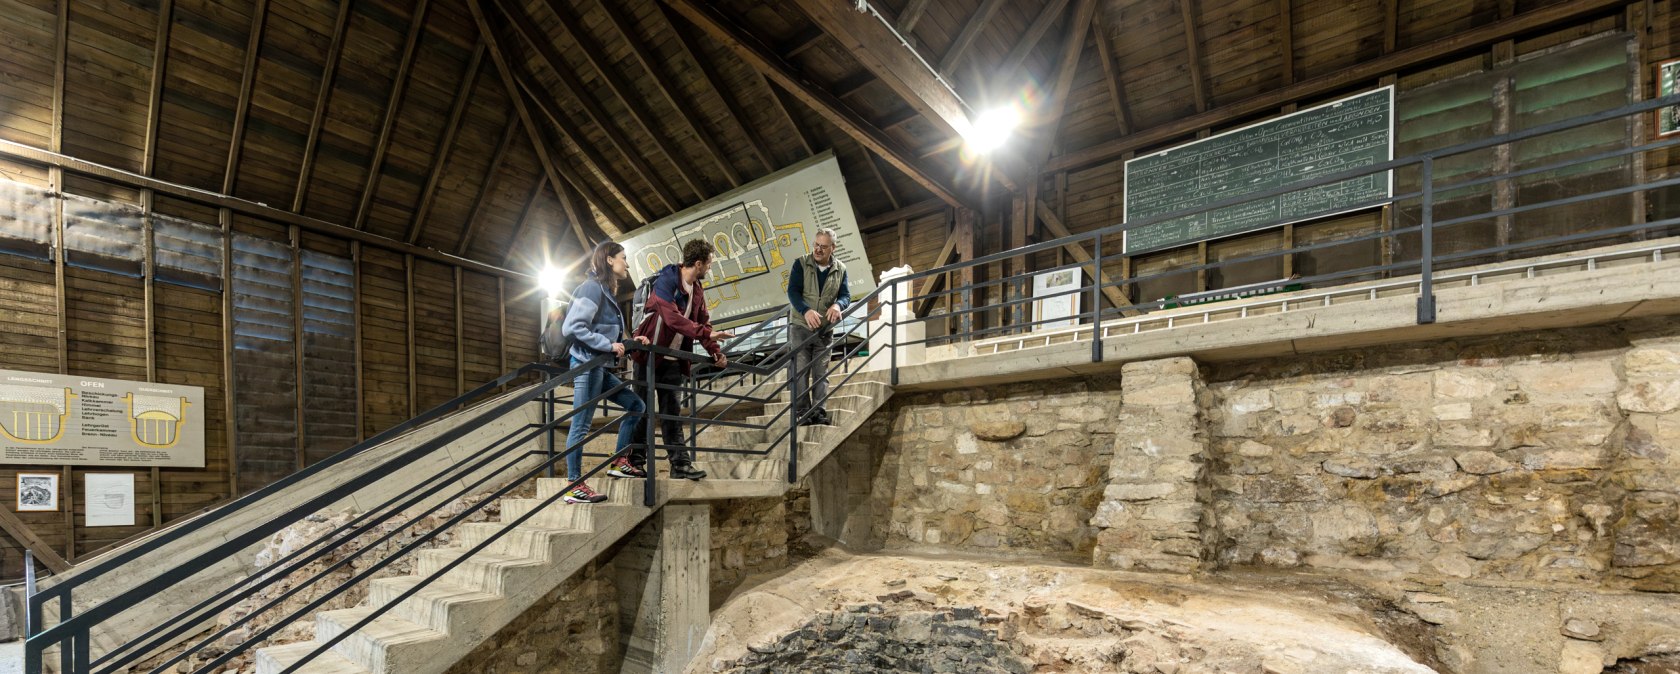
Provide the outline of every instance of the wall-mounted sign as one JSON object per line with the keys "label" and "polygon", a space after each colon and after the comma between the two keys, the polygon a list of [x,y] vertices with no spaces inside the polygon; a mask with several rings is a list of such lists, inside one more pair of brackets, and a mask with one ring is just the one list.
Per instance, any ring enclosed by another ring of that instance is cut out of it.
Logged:
{"label": "wall-mounted sign", "polygon": [[625,235],[620,241],[627,249],[630,273],[637,282],[668,264],[680,264],[682,244],[694,239],[710,241],[716,251],[705,289],[713,323],[724,327],[753,312],[787,306],[786,289],[792,262],[810,252],[810,238],[819,227],[837,230],[837,257],[847,265],[849,284],[853,297],[861,297],[874,289],[874,279],[840,168],[832,153],[823,153]]}
{"label": "wall-mounted sign", "polygon": [[1033,314],[1034,330],[1044,330],[1077,325],[1081,302],[1079,290],[1082,285],[1082,270],[1074,268],[1039,274],[1034,277],[1034,295]]}
{"label": "wall-mounted sign", "polygon": [[200,387],[0,370],[0,464],[190,467],[204,467],[204,392]]}

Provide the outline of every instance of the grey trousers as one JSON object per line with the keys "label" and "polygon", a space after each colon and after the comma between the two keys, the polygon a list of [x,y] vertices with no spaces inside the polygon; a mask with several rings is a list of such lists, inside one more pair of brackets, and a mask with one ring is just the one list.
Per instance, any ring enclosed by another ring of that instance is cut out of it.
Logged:
{"label": "grey trousers", "polygon": [[[801,373],[799,396],[795,409],[800,412],[810,409],[814,401],[823,401],[828,393],[827,371],[832,347],[833,333],[832,327],[826,327],[817,331],[818,337],[805,347],[794,350],[795,368]],[[814,334],[801,320],[790,324],[789,344],[799,344]]]}

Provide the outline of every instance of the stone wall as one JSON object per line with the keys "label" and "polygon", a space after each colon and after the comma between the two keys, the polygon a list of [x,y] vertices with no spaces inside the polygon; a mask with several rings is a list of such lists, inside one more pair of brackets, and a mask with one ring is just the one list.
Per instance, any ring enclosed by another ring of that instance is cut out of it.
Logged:
{"label": "stone wall", "polygon": [[881,437],[863,431],[850,442],[872,443],[875,453],[871,495],[877,535],[888,548],[962,549],[998,554],[1045,555],[1088,561],[1096,533],[1088,522],[1100,501],[1111,452],[1121,397],[1116,377],[1101,377],[989,387],[940,393],[902,394],[876,416],[888,420]]}
{"label": "stone wall", "polygon": [[711,524],[710,539],[711,557],[709,575],[713,606],[717,605],[750,575],[785,568],[788,563],[788,546],[793,525],[790,521],[789,501],[795,496],[791,494],[786,497],[723,500],[711,503]]}
{"label": "stone wall", "polygon": [[448,674],[610,674],[618,672],[620,659],[618,594],[609,555],[603,555],[547,594],[524,613],[482,643],[448,670]]}
{"label": "stone wall", "polygon": [[1207,551],[1221,563],[1350,570],[1493,580],[1567,581],[1673,590],[1680,573],[1680,428],[1680,325],[1650,322],[1356,351],[1208,367],[1212,404],[1207,408],[1216,537]]}

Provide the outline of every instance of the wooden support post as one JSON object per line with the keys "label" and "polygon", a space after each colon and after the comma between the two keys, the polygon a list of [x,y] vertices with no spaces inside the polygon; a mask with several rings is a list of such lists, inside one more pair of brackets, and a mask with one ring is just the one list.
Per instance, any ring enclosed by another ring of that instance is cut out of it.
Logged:
{"label": "wooden support post", "polygon": [[232,243],[231,212],[225,208],[219,210],[219,220],[222,232],[222,272],[221,276],[222,296],[223,383],[225,426],[224,433],[229,464],[230,498],[239,496],[239,464],[237,456],[237,427],[235,398],[237,386],[234,370],[234,293],[233,259],[234,255]]}
{"label": "wooden support post", "polygon": [[405,286],[405,314],[407,366],[407,401],[408,405],[407,416],[412,417],[418,415],[418,406],[417,402],[418,390],[416,371],[417,367],[415,349],[416,343],[414,281],[414,258],[410,255],[404,255]]}
{"label": "wooden support post", "polygon": [[[70,569],[70,564],[61,556],[44,540],[37,535],[8,508],[0,508],[0,528],[16,540],[23,546],[33,552],[36,558],[53,573],[64,573]],[[70,489],[69,484],[65,483],[60,489]]]}
{"label": "wooden support post", "polygon": [[[356,396],[355,422],[358,442],[366,439],[365,423],[366,389],[364,381],[362,295],[361,242],[350,242],[350,253],[352,262],[353,324],[353,350]],[[503,277],[497,277],[499,282]]]}
{"label": "wooden support post", "polygon": [[[1645,100],[1652,68],[1646,66],[1649,62],[1648,46],[1651,42],[1652,15],[1654,11],[1651,0],[1646,0],[1627,5],[1625,20],[1626,26],[1632,37],[1629,47],[1629,73],[1633,86],[1631,101],[1635,102]],[[1644,114],[1625,118],[1629,143],[1636,146],[1645,144],[1649,139]],[[1648,203],[1651,197],[1648,191],[1638,191],[1629,195],[1632,224],[1643,224],[1647,222]],[[1639,153],[1631,156],[1629,168],[1634,184],[1643,184],[1652,178],[1647,176],[1647,156],[1651,153]],[[1646,240],[1650,233],[1641,229],[1633,234],[1633,240]]]}
{"label": "wooden support post", "polygon": [[509,371],[507,352],[507,302],[505,278],[497,277],[498,311],[498,340],[499,368],[500,372],[505,373]]}
{"label": "wooden support post", "polygon": [[[976,258],[976,231],[980,225],[980,214],[969,208],[957,208],[954,234],[956,241],[955,249],[960,259],[966,262]],[[975,308],[973,289],[965,289],[956,294],[956,311],[964,311]],[[975,280],[976,267],[968,266],[956,271],[955,287],[971,286]],[[956,332],[963,333],[972,331],[975,323],[973,313],[964,313],[956,320]]]}
{"label": "wooden support post", "polygon": [[465,394],[465,374],[463,313],[462,300],[463,270],[456,266],[453,270],[453,289],[456,355],[457,395]]}
{"label": "wooden support post", "polygon": [[304,366],[306,337],[303,317],[304,311],[304,300],[302,266],[303,251],[300,228],[294,225],[288,228],[292,252],[291,280],[293,307],[294,389],[294,397],[295,470],[302,470],[307,464],[307,454],[305,446],[304,383],[305,370]]}

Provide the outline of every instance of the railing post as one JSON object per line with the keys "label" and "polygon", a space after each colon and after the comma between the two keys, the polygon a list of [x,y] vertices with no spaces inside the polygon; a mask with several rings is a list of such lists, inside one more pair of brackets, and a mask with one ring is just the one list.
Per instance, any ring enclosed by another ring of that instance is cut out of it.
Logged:
{"label": "railing post", "polygon": [[[547,461],[546,477],[551,478],[555,477],[555,470],[554,461],[556,445],[555,436],[556,432],[555,423],[555,389],[549,389],[543,396],[541,419],[546,429],[544,433],[545,441],[545,457]],[[545,383],[557,377],[557,375],[545,372],[543,379]],[[581,452],[582,448],[576,450]]]}
{"label": "railing post", "polygon": [[1436,320],[1436,307],[1433,292],[1433,185],[1432,157],[1426,156],[1422,158],[1421,171],[1421,251],[1420,290],[1417,302],[1417,324],[1433,324]]}
{"label": "railing post", "polygon": [[[799,445],[798,432],[800,421],[800,399],[802,384],[800,380],[798,366],[798,349],[794,348],[790,353],[788,364],[789,420],[790,426],[789,434],[788,471],[787,477],[790,484],[797,482]],[[791,322],[790,324],[788,344],[792,346]],[[805,410],[808,414],[811,410]]]}
{"label": "railing post", "polygon": [[40,630],[34,604],[31,600],[37,593],[36,581],[37,582],[32,550],[25,547],[23,560],[25,579],[25,604],[26,608],[24,618],[25,634],[26,638],[33,636]]}
{"label": "railing post", "polygon": [[890,335],[889,350],[890,365],[889,370],[890,384],[895,387],[899,384],[899,378],[897,358],[899,346],[897,336],[896,310],[901,300],[899,282],[895,279],[889,288],[890,295],[892,300],[888,305],[887,310]]}
{"label": "railing post", "polygon": [[1091,362],[1099,362],[1103,361],[1101,316],[1102,282],[1103,241],[1100,231],[1095,237],[1092,277],[1092,286],[1090,296],[1091,334]]}
{"label": "railing post", "polygon": [[658,355],[649,351],[646,355],[645,377],[643,383],[644,423],[644,449],[645,457],[644,468],[646,475],[644,485],[643,504],[647,507],[654,507],[656,500],[657,452],[654,438],[657,425],[657,416],[655,407],[657,396],[655,389]]}

